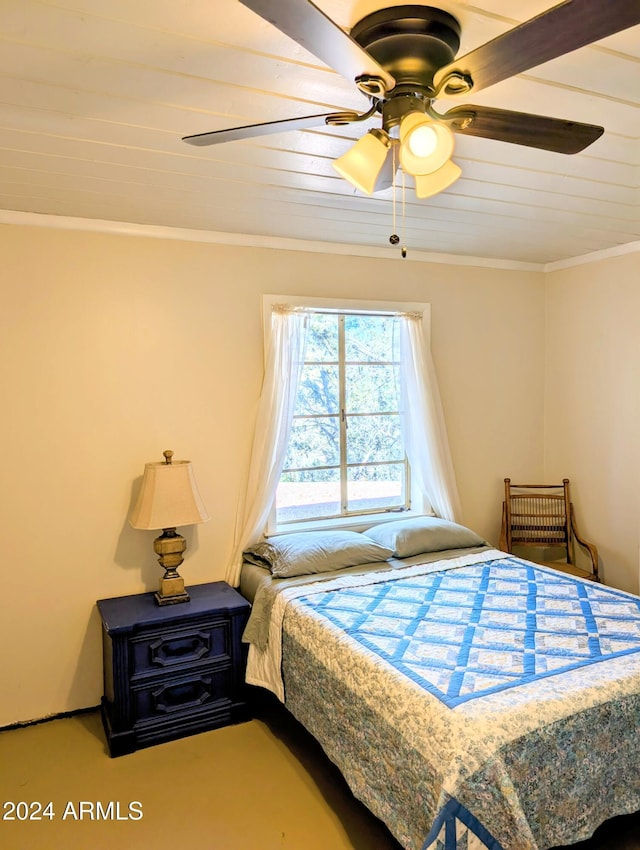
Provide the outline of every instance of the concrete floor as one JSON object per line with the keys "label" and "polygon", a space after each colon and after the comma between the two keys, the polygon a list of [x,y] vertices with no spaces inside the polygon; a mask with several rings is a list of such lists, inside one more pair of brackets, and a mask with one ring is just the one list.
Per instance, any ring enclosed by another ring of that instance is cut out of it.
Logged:
{"label": "concrete floor", "polygon": [[[109,758],[98,712],[93,712],[0,733],[0,800],[4,806],[0,822],[0,846],[5,850],[88,850],[171,850],[183,846],[215,850],[402,850],[383,824],[354,799],[336,768],[328,761],[316,743],[278,706],[266,704],[253,721],[146,749],[115,759]],[[640,850],[640,814],[605,825],[593,840],[576,845],[571,850]]]}

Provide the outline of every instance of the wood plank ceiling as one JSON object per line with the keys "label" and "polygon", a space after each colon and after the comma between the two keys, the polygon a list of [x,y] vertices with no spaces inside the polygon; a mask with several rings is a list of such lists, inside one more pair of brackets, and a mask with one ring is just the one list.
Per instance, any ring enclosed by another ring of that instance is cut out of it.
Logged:
{"label": "wood plank ceiling", "polygon": [[[251,123],[342,109],[366,110],[368,102],[343,78],[235,0],[0,0],[0,209],[230,233],[317,241],[388,249],[393,222],[392,190],[369,197],[356,192],[330,166],[364,131],[365,125],[291,132],[205,148],[187,147],[180,136]],[[468,102],[604,125],[605,135],[579,155],[568,156],[457,134],[455,157],[464,174],[449,190],[422,202],[407,188],[404,224],[400,190],[396,190],[396,228],[410,250],[545,264],[640,240],[640,27],[634,27],[473,95]],[[477,4],[445,1],[439,6],[459,18],[463,32],[459,56],[554,4],[548,0],[478,0]],[[390,0],[316,0],[317,4],[344,29]],[[442,112],[454,104],[440,100],[437,107]]]}

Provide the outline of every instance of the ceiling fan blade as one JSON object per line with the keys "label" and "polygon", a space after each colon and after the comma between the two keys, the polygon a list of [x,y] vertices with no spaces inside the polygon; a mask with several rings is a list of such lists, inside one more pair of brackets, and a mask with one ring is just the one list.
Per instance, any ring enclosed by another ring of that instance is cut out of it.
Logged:
{"label": "ceiling fan blade", "polygon": [[327,65],[351,82],[364,75],[375,77],[382,79],[386,91],[390,91],[395,85],[395,79],[386,71],[347,33],[322,11],[309,0],[240,0],[243,4],[297,42]]}
{"label": "ceiling fan blade", "polygon": [[596,41],[640,23],[640,0],[566,0],[559,4],[439,69],[434,78],[436,90],[445,83],[441,93],[450,95],[463,93],[463,89],[454,85],[447,91],[446,80],[450,75],[471,76],[474,92]]}
{"label": "ceiling fan blade", "polygon": [[443,117],[444,121],[451,122],[451,129],[459,133],[487,138],[565,154],[576,154],[598,139],[603,134],[603,127],[526,113],[480,106],[460,106],[449,110]]}
{"label": "ceiling fan blade", "polygon": [[325,113],[297,118],[279,120],[243,126],[227,129],[186,136],[181,140],[195,146],[205,146],[283,132],[315,128],[328,123],[327,119],[334,117],[340,113]]}

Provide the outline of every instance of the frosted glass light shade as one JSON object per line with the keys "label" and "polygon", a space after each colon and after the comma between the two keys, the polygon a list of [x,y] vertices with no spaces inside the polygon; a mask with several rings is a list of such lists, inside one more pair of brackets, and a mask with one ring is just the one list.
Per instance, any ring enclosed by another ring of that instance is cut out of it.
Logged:
{"label": "frosted glass light shade", "polygon": [[450,186],[461,176],[462,169],[456,164],[449,159],[439,170],[427,175],[415,175],[415,184],[416,196],[421,199],[433,196],[446,189]]}
{"label": "frosted glass light shade", "polygon": [[367,194],[372,194],[373,192],[391,185],[394,176],[389,180],[386,172],[390,168],[392,172],[391,140],[384,130],[374,129],[369,131],[362,137],[342,156],[333,162],[333,166],[336,171],[358,189]]}
{"label": "frosted glass light shade", "polygon": [[451,158],[454,148],[454,135],[446,125],[437,123],[423,113],[417,112],[409,112],[402,120],[400,126],[400,162],[405,172],[414,176],[419,175],[431,174],[439,169]]}
{"label": "frosted glass light shade", "polygon": [[200,496],[191,462],[183,460],[168,463],[160,462],[146,463],[142,485],[136,504],[129,517],[129,522],[135,529],[164,529],[204,522],[208,520],[209,516]]}

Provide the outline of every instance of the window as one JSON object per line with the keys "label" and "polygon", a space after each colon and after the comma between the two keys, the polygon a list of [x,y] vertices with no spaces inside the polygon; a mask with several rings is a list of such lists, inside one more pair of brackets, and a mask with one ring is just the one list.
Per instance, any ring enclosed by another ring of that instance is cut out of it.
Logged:
{"label": "window", "polygon": [[[429,512],[455,521],[459,512],[459,500],[434,367],[428,344],[429,305],[381,302],[368,303],[273,295],[263,296],[265,332],[265,368],[245,486],[239,501],[234,543],[225,577],[233,587],[239,583],[244,550],[267,534],[328,524],[363,525],[362,518],[373,524],[374,511],[392,511],[408,507],[410,492],[412,512]],[[285,501],[285,485],[301,485],[296,499]],[[310,496],[314,484],[328,487],[324,496]],[[305,505],[316,518],[303,525],[301,517]],[[399,384],[401,404],[391,387]],[[276,513],[289,522],[276,525]],[[315,315],[314,329],[310,335],[308,324]]]}
{"label": "window", "polygon": [[276,496],[276,523],[278,528],[290,523],[352,516],[383,511],[403,511],[410,507],[409,467],[406,458],[400,420],[400,347],[397,318],[391,314],[310,310],[307,316],[306,349],[300,376],[287,452]]}

